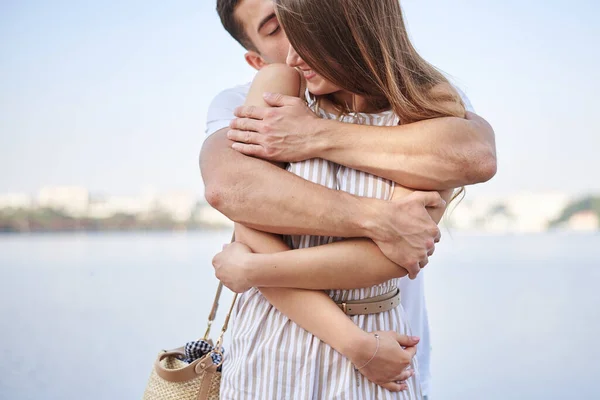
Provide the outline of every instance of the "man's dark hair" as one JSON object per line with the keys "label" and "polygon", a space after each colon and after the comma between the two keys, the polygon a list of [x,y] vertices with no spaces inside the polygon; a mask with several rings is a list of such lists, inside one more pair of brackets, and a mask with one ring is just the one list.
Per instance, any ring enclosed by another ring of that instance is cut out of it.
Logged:
{"label": "man's dark hair", "polygon": [[252,50],[257,51],[257,50],[252,42],[245,33],[243,25],[234,15],[235,8],[237,7],[241,0],[217,0],[217,4],[216,8],[223,26],[232,37],[248,50]]}

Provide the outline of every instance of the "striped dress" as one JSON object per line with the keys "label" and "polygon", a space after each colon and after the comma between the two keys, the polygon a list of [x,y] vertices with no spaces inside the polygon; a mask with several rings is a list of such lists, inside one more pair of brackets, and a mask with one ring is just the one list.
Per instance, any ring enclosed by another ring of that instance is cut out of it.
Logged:
{"label": "striped dress", "polygon": [[[357,375],[350,361],[314,336],[294,323],[270,304],[254,287],[240,296],[235,309],[231,330],[231,345],[225,355],[221,387],[221,399],[233,400],[410,400],[422,398],[416,365],[412,365],[416,372],[415,376],[407,381],[410,390],[400,393],[392,393],[370,382],[361,375]],[[390,200],[394,189],[394,182],[321,159],[313,159],[291,164],[287,167],[289,171],[308,180],[333,189],[342,190],[355,195]],[[404,334],[411,334],[402,305],[395,309],[379,314],[349,317],[364,331],[392,330]],[[329,291],[330,297],[335,301],[363,299],[384,294],[398,287],[399,279],[394,279],[379,285],[362,289]],[[342,122],[385,126],[398,125],[398,118],[392,111],[376,114],[356,113],[342,117]],[[286,237],[291,248],[303,248],[321,245],[344,239],[303,235]],[[338,117],[319,109],[320,117],[334,119]],[[317,110],[314,103],[307,94],[310,108]]]}

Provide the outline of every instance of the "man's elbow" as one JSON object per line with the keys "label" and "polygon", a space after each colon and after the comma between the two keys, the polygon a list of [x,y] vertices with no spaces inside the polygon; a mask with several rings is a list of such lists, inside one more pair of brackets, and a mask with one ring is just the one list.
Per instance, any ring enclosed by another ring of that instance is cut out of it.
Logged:
{"label": "man's elbow", "polygon": [[221,185],[211,184],[205,184],[205,191],[204,196],[209,205],[221,212],[226,208],[227,198],[225,187]]}
{"label": "man's elbow", "polygon": [[490,180],[497,174],[497,159],[495,149],[488,147],[477,150],[472,158],[465,163],[464,170],[468,176],[465,178],[472,184],[482,183]]}
{"label": "man's elbow", "polygon": [[497,162],[495,140],[495,134],[493,128],[486,120],[475,114],[469,113],[467,120],[471,125],[471,127],[475,127],[476,139],[469,144],[470,150],[466,150],[467,157],[462,166],[467,173],[472,184],[487,182],[494,177],[497,172]]}

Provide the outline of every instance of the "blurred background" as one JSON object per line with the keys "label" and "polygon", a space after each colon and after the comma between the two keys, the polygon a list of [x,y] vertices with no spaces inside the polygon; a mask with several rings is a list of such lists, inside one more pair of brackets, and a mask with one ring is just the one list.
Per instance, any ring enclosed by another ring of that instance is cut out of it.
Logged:
{"label": "blurred background", "polygon": [[[0,399],[140,399],[156,353],[201,335],[216,283],[209,260],[230,237],[231,223],[205,203],[198,164],[208,105],[220,90],[251,81],[254,71],[243,61],[244,50],[224,31],[214,9],[215,1],[0,1],[0,355]],[[425,273],[428,306],[432,328],[433,399],[530,399],[599,398],[600,390],[592,383],[599,374],[600,295],[596,287],[600,277],[600,178],[598,105],[600,58],[598,51],[600,6],[594,1],[402,0],[411,37],[422,56],[445,72],[468,96],[477,112],[495,127],[499,163],[497,176],[491,182],[468,188],[466,198],[445,222],[444,238]]]}

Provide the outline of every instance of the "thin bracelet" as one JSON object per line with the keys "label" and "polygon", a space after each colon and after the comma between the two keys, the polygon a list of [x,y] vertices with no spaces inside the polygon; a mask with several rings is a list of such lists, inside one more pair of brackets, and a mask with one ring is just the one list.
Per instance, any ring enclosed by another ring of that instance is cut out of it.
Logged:
{"label": "thin bracelet", "polygon": [[373,361],[377,354],[380,346],[380,337],[378,334],[374,334],[374,335],[376,339],[376,349],[372,357],[362,366],[358,368],[355,367],[357,371],[363,369]]}

